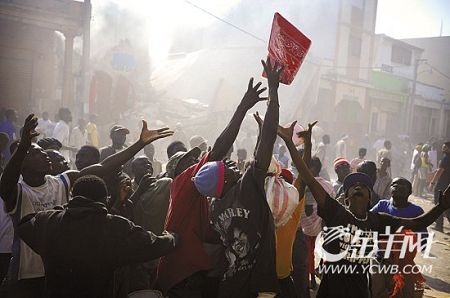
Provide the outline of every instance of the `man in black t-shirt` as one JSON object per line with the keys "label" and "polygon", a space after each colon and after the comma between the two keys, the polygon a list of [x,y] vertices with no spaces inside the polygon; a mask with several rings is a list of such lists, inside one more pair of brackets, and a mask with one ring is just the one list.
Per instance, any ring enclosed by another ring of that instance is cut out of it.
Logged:
{"label": "man in black t-shirt", "polygon": [[[439,200],[439,191],[445,189],[450,183],[450,141],[443,144],[442,149],[444,156],[439,164],[438,170],[430,182],[429,189],[431,192],[435,184],[434,193],[435,204],[439,203],[438,198]],[[443,218],[441,215],[436,221],[436,230],[443,232]],[[449,213],[447,211],[447,218]]]}
{"label": "man in black t-shirt", "polygon": [[[264,184],[267,171],[271,160],[279,119],[279,106],[278,95],[279,77],[282,70],[276,63],[272,68],[269,58],[267,64],[262,61],[268,79],[269,91],[269,101],[266,115],[255,154],[255,159],[241,177],[240,172],[234,162],[226,161],[209,162],[202,166],[194,179],[194,183],[198,191],[207,197],[213,197],[211,205],[211,219],[214,227],[220,235],[221,241],[225,248],[226,266],[222,281],[219,287],[218,297],[257,297],[261,295],[268,297],[274,297],[279,290],[275,261],[275,228],[272,215],[265,196]],[[241,104],[236,111],[237,114],[245,115],[247,108]],[[249,84],[249,90],[257,88],[261,83],[253,87],[252,79]]]}
{"label": "man in black t-shirt", "polygon": [[324,275],[316,297],[351,297],[360,298],[369,297],[368,272],[370,259],[374,257],[377,233],[387,234],[386,228],[389,227],[392,234],[399,226],[416,231],[428,226],[450,207],[450,185],[446,188],[445,192],[440,194],[439,203],[427,213],[415,218],[407,219],[394,217],[387,214],[374,213],[369,211],[370,196],[372,185],[370,177],[363,173],[353,173],[347,176],[344,181],[344,189],[345,193],[343,205],[332,199],[314,177],[298,153],[292,140],[293,130],[293,125],[289,128],[279,127],[279,134],[285,142],[291,155],[293,161],[299,171],[299,177],[306,183],[318,205],[318,214],[325,220],[324,235],[324,241],[321,257],[325,260]]}

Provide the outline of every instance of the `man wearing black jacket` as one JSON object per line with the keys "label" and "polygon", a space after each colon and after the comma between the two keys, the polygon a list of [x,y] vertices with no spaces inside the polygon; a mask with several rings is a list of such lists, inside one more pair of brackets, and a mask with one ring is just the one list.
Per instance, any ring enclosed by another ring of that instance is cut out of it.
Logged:
{"label": "man wearing black jacket", "polygon": [[22,219],[18,226],[18,232],[23,241],[42,257],[44,264],[46,276],[46,297],[114,297],[113,274],[114,270],[125,265],[152,260],[168,253],[174,249],[177,243],[177,237],[173,234],[164,231],[161,236],[157,236],[151,232],[144,231],[141,227],[135,225],[130,221],[122,217],[108,214],[105,204],[108,196],[106,186],[102,179],[92,175],[88,175],[80,178],[75,182],[72,193],[74,198],[65,206],[28,215]]}

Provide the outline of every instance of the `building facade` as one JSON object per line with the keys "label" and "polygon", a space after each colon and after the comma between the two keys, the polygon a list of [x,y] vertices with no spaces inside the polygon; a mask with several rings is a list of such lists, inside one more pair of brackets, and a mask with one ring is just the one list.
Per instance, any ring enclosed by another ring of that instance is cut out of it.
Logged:
{"label": "building facade", "polygon": [[[63,106],[74,108],[85,92],[76,89],[75,76],[80,80],[86,82],[89,57],[89,27],[91,8],[90,1],[83,2],[68,0],[42,0],[38,1],[20,0],[0,0],[0,30],[2,38],[0,40],[0,84],[2,91],[2,106],[15,108],[26,112],[46,110],[56,112],[57,108]],[[83,35],[83,57],[78,72],[74,73],[73,61],[74,57],[73,43],[75,37]],[[80,83],[80,87],[85,89],[86,83]]]}

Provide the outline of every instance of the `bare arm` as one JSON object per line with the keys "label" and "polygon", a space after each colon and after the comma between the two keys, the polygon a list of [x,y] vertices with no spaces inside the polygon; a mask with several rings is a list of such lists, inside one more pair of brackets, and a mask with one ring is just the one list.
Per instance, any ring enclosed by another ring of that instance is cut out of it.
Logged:
{"label": "bare arm", "polygon": [[437,172],[434,175],[429,184],[429,190],[431,191],[433,187],[433,186],[436,182],[436,180],[437,182],[444,171],[444,169],[442,168],[438,168]]}
{"label": "bare arm", "polygon": [[32,113],[26,118],[20,142],[17,149],[13,154],[10,160],[7,164],[3,172],[0,182],[0,195],[4,201],[6,210],[8,212],[12,211],[16,205],[17,197],[17,185],[22,169],[23,162],[28,151],[31,146],[31,140],[40,134],[34,131],[38,124],[37,118]]}
{"label": "bare arm", "polygon": [[168,128],[164,128],[153,130],[149,130],[147,127],[147,122],[143,120],[143,126],[139,140],[129,147],[122,151],[116,153],[103,160],[100,164],[96,164],[86,168],[80,171],[68,171],[66,172],[72,184],[78,177],[90,174],[98,176],[103,177],[118,169],[118,168],[124,164],[147,145],[156,140],[167,137],[173,135],[174,132],[169,130]]}
{"label": "bare arm", "polygon": [[321,185],[316,180],[298,152],[292,140],[293,130],[296,122],[293,122],[290,128],[279,127],[279,134],[285,142],[287,147],[289,151],[293,162],[299,172],[299,176],[303,181],[309,188],[318,205],[322,208],[325,206],[325,202],[328,195]]}
{"label": "bare arm", "polygon": [[258,125],[258,132],[257,141],[254,150],[253,154],[253,158],[255,158],[257,149],[261,140],[261,136],[263,121],[260,116],[258,112],[258,111],[252,115],[254,116],[254,117]]}
{"label": "bare arm", "polygon": [[268,99],[260,96],[260,94],[266,90],[266,88],[259,89],[261,82],[257,83],[253,88],[253,77],[249,81],[248,88],[241,102],[238,106],[232,118],[227,126],[217,139],[209,155],[209,159],[213,161],[223,159],[228,152],[234,142],[236,138],[243,120],[248,110],[252,108],[257,102],[262,101]]}
{"label": "bare arm", "polygon": [[273,66],[271,65],[269,57],[266,64],[263,60],[262,62],[263,66],[266,73],[269,87],[269,102],[261,132],[261,139],[255,153],[255,159],[258,168],[264,171],[267,171],[272,157],[273,148],[277,134],[277,131],[279,119],[279,102],[278,97],[279,77],[284,67],[279,67],[277,63]]}
{"label": "bare arm", "polygon": [[[309,166],[311,161],[312,142],[311,140],[312,134],[312,130],[317,121],[308,124],[308,130],[304,131],[299,134],[299,137],[302,137],[304,140],[304,146],[305,144],[304,151],[303,158],[302,158],[305,164]],[[298,189],[300,197],[303,197],[305,193],[306,185],[305,183],[301,182],[301,183]],[[296,170],[299,171],[299,169]]]}
{"label": "bare arm", "polygon": [[400,225],[406,228],[411,229],[416,231],[424,229],[430,225],[445,211],[450,208],[450,184],[444,192],[440,191],[439,196],[439,204],[434,207],[426,213],[418,217],[411,219],[401,219]]}

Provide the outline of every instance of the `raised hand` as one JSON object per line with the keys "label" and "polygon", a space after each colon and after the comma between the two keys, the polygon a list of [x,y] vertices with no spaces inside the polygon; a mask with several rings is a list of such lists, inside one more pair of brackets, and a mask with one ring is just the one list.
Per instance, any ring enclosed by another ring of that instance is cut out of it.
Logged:
{"label": "raised hand", "polygon": [[318,121],[317,120],[312,123],[308,123],[308,129],[297,133],[297,135],[299,138],[303,138],[305,141],[306,142],[311,142],[312,132],[313,127],[317,124]]}
{"label": "raised hand", "polygon": [[269,56],[266,62],[263,60],[261,60],[265,73],[266,73],[269,87],[269,91],[271,89],[277,89],[279,86],[280,75],[284,68],[284,66],[280,65],[276,62],[275,63],[273,67],[271,63]]}
{"label": "raised hand", "polygon": [[450,208],[450,183],[445,190],[444,192],[440,191],[439,192],[439,205],[446,210]]}
{"label": "raised hand", "polygon": [[174,131],[170,130],[167,127],[154,130],[149,130],[147,127],[147,122],[144,120],[142,120],[143,124],[142,130],[140,136],[140,140],[146,145],[156,140],[167,137],[174,135]]}
{"label": "raised hand", "polygon": [[291,125],[287,128],[283,127],[279,125],[278,126],[277,134],[286,142],[284,143],[292,142],[292,137],[294,132],[294,128],[297,122],[298,121],[295,121],[291,123]]}
{"label": "raised hand", "polygon": [[26,118],[25,123],[23,128],[19,146],[20,146],[27,149],[31,146],[32,139],[38,136],[40,134],[39,133],[35,131],[35,130],[38,125],[38,119],[33,115],[35,114],[31,114]]}
{"label": "raised hand", "polygon": [[250,78],[248,85],[248,88],[241,102],[242,105],[248,110],[252,108],[255,104],[261,101],[264,101],[268,99],[267,97],[263,97],[259,96],[268,88],[263,88],[259,89],[262,83],[258,82],[254,87],[253,84],[254,79]]}
{"label": "raised hand", "polygon": [[124,204],[131,195],[132,194],[131,181],[128,179],[124,179],[119,182],[119,196],[118,200],[120,204]]}
{"label": "raised hand", "polygon": [[262,128],[263,122],[262,118],[260,116],[258,111],[255,111],[257,112],[253,114],[253,116],[257,123],[260,129]]}

